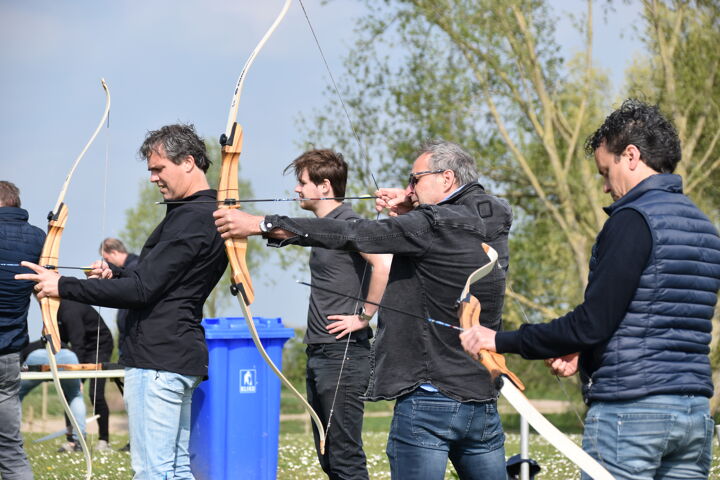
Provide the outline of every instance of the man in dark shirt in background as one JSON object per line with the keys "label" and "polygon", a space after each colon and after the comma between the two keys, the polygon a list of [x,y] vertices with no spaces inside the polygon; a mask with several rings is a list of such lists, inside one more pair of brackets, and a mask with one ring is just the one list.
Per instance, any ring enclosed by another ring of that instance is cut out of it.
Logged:
{"label": "man in dark shirt in background", "polygon": [[208,353],[201,321],[203,304],[227,267],[224,244],[214,226],[212,213],[215,208],[216,192],[210,189],[205,174],[210,164],[204,144],[191,125],[170,125],[148,133],[139,152],[146,160],[151,182],[157,185],[164,199],[183,202],[168,205],[166,216],[151,234],[141,251],[138,264],[133,270],[115,277],[110,269],[96,270],[97,275],[107,279],[82,280],[58,275],[35,265],[28,264],[37,274],[20,275],[15,278],[34,280],[39,283],[38,295],[64,298],[114,308],[129,308],[120,361],[125,367],[125,402],[129,419],[132,466],[135,480],[164,478],[191,479],[189,449],[191,402],[193,391],[208,372]]}
{"label": "man in dark shirt in background", "polygon": [[546,359],[557,375],[569,376],[579,371],[584,382],[584,397],[590,406],[586,417],[583,448],[618,479],[655,478],[708,478],[711,460],[713,422],[708,408],[713,391],[709,354],[713,312],[720,283],[720,238],[711,221],[682,192],[682,177],[672,174],[681,158],[680,140],[675,129],[654,106],[627,99],[586,142],[587,151],[594,154],[597,167],[604,180],[603,189],[615,202],[604,210],[610,215],[598,236],[592,251],[589,279],[583,303],[564,316],[544,324],[523,325],[518,331],[496,332],[478,326],[460,335],[464,348],[474,357],[480,349],[519,354],[528,359]]}
{"label": "man in dark shirt in background", "polygon": [[[120,270],[113,275],[117,276],[128,276],[130,271],[135,268],[139,260],[138,255],[128,252],[126,247],[122,241],[116,238],[108,237],[103,240],[100,247],[100,252],[103,258],[112,270],[116,269]],[[122,350],[121,346],[124,340],[129,309],[118,309],[116,316],[116,324],[118,332],[118,337],[117,341],[119,354],[122,356]],[[121,451],[130,451],[130,441],[126,445],[119,449]]]}
{"label": "man in dark shirt in background", "polygon": [[[123,242],[116,238],[108,237],[103,240],[100,249],[100,253],[111,269],[115,268],[119,269],[123,269],[128,272],[135,267],[139,260],[138,255],[128,252]],[[117,309],[116,322],[118,333],[118,346],[122,345],[124,339],[126,328],[126,324],[129,311],[126,309]],[[117,274],[122,276],[122,273]],[[129,273],[124,274],[129,276]]]}
{"label": "man in dark shirt in background", "polygon": [[[19,395],[20,383],[20,352],[28,343],[27,317],[33,285],[30,281],[19,282],[13,279],[15,274],[26,269],[3,266],[0,270],[0,477],[6,480],[28,480],[34,477],[23,447],[22,437],[20,432],[21,412]],[[21,208],[20,191],[15,185],[7,181],[0,181],[0,263],[16,264],[24,260],[37,262],[41,253],[46,234],[39,228],[28,224],[28,212]]]}
{"label": "man in dark shirt in background", "polygon": [[[367,387],[370,374],[370,340],[372,333],[369,323],[378,308],[370,303],[361,304],[357,301],[317,289],[311,289],[304,342],[307,346],[306,386],[308,402],[318,413],[327,430],[326,454],[320,454],[318,433],[313,425],[316,450],[321,467],[330,479],[367,479],[368,475],[362,437],[364,403],[361,398]],[[311,249],[309,264],[312,285],[363,298],[375,303],[380,303],[386,285],[392,256],[339,251],[315,247]],[[328,149],[306,151],[284,170],[293,170],[298,182],[295,191],[300,197],[300,207],[314,213],[317,217],[351,221],[361,218],[350,206],[335,198],[345,196],[348,166],[340,154]],[[317,200],[330,197],[334,199]]]}

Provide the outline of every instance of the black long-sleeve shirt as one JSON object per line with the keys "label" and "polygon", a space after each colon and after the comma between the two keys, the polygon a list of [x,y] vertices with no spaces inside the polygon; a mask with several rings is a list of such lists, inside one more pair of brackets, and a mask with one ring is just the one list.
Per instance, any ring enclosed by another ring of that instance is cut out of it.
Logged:
{"label": "black long-sleeve shirt", "polygon": [[59,284],[60,297],[113,308],[128,308],[129,312],[120,361],[125,366],[169,371],[186,375],[207,376],[208,354],[201,322],[203,304],[228,265],[223,241],[216,229],[212,213],[215,209],[216,192],[212,190],[204,190],[185,198],[186,203],[168,205],[166,216],[149,237],[140,254],[139,263],[126,276],[107,280],[82,280],[70,277],[62,277]]}
{"label": "black long-sleeve shirt", "polygon": [[113,340],[112,335],[99,313],[91,306],[69,300],[62,300],[58,312],[58,326],[62,342],[69,343],[72,349],[76,354],[80,363],[96,363],[96,350],[100,351],[109,356],[113,348]]}
{"label": "black long-sleeve shirt", "polygon": [[641,214],[633,209],[624,209],[608,219],[597,239],[596,265],[586,289],[583,303],[567,314],[547,323],[522,325],[518,331],[498,332],[495,339],[497,351],[501,353],[518,353],[528,359],[539,359],[552,358],[576,352],[583,352],[582,364],[585,371],[589,373],[595,370],[598,357],[605,343],[613,334],[624,317],[638,286],[641,275],[646,266],[652,250],[652,237],[649,227]]}
{"label": "black long-sleeve shirt", "polygon": [[[62,348],[70,349],[77,355],[79,363],[95,363],[108,360],[112,354],[113,346],[113,340],[112,335],[99,313],[89,305],[69,300],[62,300],[57,315],[58,327]],[[39,339],[30,343],[23,349],[21,357],[23,362],[32,351],[46,348],[43,339]]]}

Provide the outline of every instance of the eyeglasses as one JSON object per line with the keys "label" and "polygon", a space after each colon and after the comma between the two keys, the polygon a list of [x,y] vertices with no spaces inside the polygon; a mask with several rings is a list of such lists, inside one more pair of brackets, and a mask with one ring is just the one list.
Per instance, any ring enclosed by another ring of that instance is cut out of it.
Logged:
{"label": "eyeglasses", "polygon": [[425,175],[441,173],[445,171],[445,169],[439,169],[435,170],[431,170],[412,173],[409,176],[408,181],[408,185],[413,188],[418,182],[420,177]]}

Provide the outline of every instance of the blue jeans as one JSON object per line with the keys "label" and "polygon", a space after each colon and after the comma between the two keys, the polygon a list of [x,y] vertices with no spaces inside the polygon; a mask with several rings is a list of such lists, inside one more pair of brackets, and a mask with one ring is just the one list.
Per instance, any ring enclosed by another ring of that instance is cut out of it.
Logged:
{"label": "blue jeans", "polygon": [[[82,387],[82,383],[80,379],[63,379],[61,383],[65,398],[84,435],[86,430],[86,408],[83,397]],[[46,349],[38,349],[31,352],[28,356],[25,363],[28,365],[49,365],[48,353]],[[61,349],[55,356],[56,360],[58,364],[79,364],[78,358],[75,353],[67,349]],[[19,395],[21,400],[34,388],[42,382],[42,380],[24,380],[22,382]],[[72,437],[77,441],[77,432],[73,431]]]}
{"label": "blue jeans", "polygon": [[496,402],[474,402],[462,403],[447,397],[439,392],[431,392],[417,389],[411,393],[399,398],[396,403],[386,451],[390,462],[391,475],[394,480],[406,479],[419,480],[440,480],[444,478],[448,457],[452,462],[461,479],[506,480],[504,437]]}
{"label": "blue jeans", "polygon": [[192,394],[201,381],[200,376],[190,376],[164,371],[133,368],[126,368],[124,396],[125,404],[128,415],[131,451],[131,464],[135,474],[133,480],[149,480],[194,479],[190,469],[190,461],[188,449],[190,433]]}
{"label": "blue jeans", "polygon": [[[607,402],[593,402],[586,416],[583,448],[618,479],[708,479],[712,453],[713,420],[709,412],[709,399],[704,397],[673,395],[655,395],[631,401]],[[583,480],[589,480],[588,476],[583,474]]]}

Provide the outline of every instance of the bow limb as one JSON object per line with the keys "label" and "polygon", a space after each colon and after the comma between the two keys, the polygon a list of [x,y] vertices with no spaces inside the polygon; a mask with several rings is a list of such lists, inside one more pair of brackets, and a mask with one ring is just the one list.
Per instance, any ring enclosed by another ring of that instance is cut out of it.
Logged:
{"label": "bow limb", "polygon": [[[469,275],[458,302],[458,314],[461,327],[466,330],[471,328],[475,325],[480,325],[479,321],[481,310],[481,306],[477,298],[470,294],[470,286],[486,276],[495,268],[498,257],[497,251],[485,243],[482,243],[482,247],[488,257],[489,261]],[[523,391],[525,387],[519,378],[506,367],[505,359],[503,355],[485,350],[478,352],[480,362],[488,369],[494,381],[500,375],[506,375]]]}
{"label": "bow limb", "polygon": [[[48,231],[38,264],[57,266],[59,258],[59,250],[62,236],[68,216],[68,208],[64,203],[64,199],[74,172],[80,161],[94,141],[107,118],[111,103],[110,93],[105,80],[101,79],[102,86],[106,95],[106,103],[104,111],[96,129],[74,162],[65,180],[54,209],[48,215]],[[66,413],[78,437],[86,462],[86,479],[90,479],[92,475],[92,462],[89,450],[82,431],[65,398],[58,373],[55,355],[61,348],[61,344],[57,321],[57,315],[60,304],[60,299],[46,297],[39,300],[43,325],[43,336],[46,341],[46,347],[54,383]]]}
{"label": "bow limb", "polygon": [[[605,468],[545,418],[530,402],[522,392],[526,388],[517,376],[507,368],[504,356],[495,352],[480,350],[479,354],[481,363],[488,369],[500,392],[516,411],[526,419],[530,425],[552,445],[569,459],[577,466],[595,479],[610,480],[614,478]],[[468,329],[479,324],[481,306],[478,300],[469,293],[470,286],[491,272],[495,265],[498,257],[497,251],[483,242],[482,246],[491,261],[487,264],[481,267],[469,276],[459,302],[459,314],[461,328]]]}
{"label": "bow limb", "polygon": [[602,480],[614,480],[613,476],[598,462],[545,418],[530,402],[524,394],[510,381],[503,374],[501,393],[505,398],[528,422],[534,429],[559,451],[592,478]]}
{"label": "bow limb", "polygon": [[[249,272],[246,261],[247,245],[247,239],[229,239],[224,242],[231,270],[232,278],[231,292],[237,297],[247,325],[257,349],[265,361],[282,382],[300,401],[311,417],[317,428],[320,438],[320,451],[324,452],[325,437],[324,428],[319,417],[303,396],[282,373],[272,360],[263,346],[253,320],[249,305],[255,299]],[[230,205],[221,203],[230,198],[238,198],[238,159],[241,151],[242,135],[240,127],[235,123],[232,130],[234,139],[232,145],[223,145],[220,184],[218,191],[218,201],[221,209],[232,208],[238,208],[238,204]]]}
{"label": "bow limb", "polygon": [[252,315],[248,306],[240,296],[238,296],[239,303],[254,342],[262,357],[287,388],[300,400],[302,405],[308,412],[318,431],[319,437],[320,452],[324,455],[325,447],[325,434],[323,425],[318,415],[303,396],[282,373],[269,356],[262,344],[255,326]]}
{"label": "bow limb", "polygon": [[[237,81],[229,112],[225,133],[221,136],[222,154],[221,171],[217,198],[220,209],[239,208],[238,203],[233,201],[239,199],[238,180],[238,165],[242,147],[242,129],[237,123],[236,119],[242,90],[247,73],[257,55],[285,16],[293,0],[286,0],[278,16],[257,45],[246,62]],[[231,292],[237,297],[247,325],[257,349],[265,361],[282,382],[301,402],[310,415],[319,433],[321,453],[324,453],[325,435],[323,426],[319,417],[306,400],[276,366],[264,348],[257,332],[249,306],[254,301],[254,292],[246,261],[247,239],[229,239],[224,242],[231,270],[232,278]]]}

